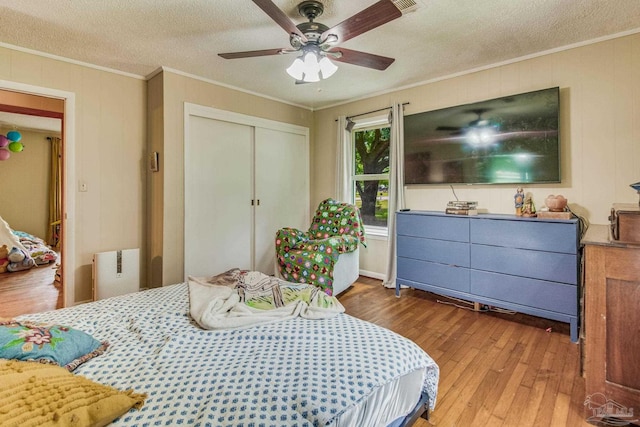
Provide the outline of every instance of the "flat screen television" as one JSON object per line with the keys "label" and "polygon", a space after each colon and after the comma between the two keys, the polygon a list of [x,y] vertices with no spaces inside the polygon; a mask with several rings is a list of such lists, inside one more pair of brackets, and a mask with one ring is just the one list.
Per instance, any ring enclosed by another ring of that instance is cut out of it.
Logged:
{"label": "flat screen television", "polygon": [[409,115],[404,117],[404,184],[497,184],[554,183],[561,182],[559,124],[559,88],[556,87],[474,103]]}

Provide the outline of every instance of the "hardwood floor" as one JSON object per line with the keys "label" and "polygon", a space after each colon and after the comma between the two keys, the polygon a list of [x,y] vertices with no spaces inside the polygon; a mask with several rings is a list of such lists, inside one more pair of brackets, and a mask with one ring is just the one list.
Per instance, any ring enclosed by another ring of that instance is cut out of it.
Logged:
{"label": "hardwood floor", "polygon": [[18,315],[51,310],[62,307],[62,293],[54,284],[56,269],[56,265],[46,265],[25,271],[0,274],[0,317],[13,317]]}
{"label": "hardwood floor", "polygon": [[590,426],[583,418],[585,389],[580,366],[580,346],[571,342],[567,324],[520,314],[513,315],[493,312],[481,313],[439,302],[452,302],[443,297],[412,289],[403,289],[400,299],[395,297],[395,290],[383,288],[379,280],[362,277],[339,297],[348,314],[388,328],[416,342],[437,362],[440,368],[439,392],[436,406],[429,421],[421,419],[414,425],[421,427],[432,425],[441,426]]}

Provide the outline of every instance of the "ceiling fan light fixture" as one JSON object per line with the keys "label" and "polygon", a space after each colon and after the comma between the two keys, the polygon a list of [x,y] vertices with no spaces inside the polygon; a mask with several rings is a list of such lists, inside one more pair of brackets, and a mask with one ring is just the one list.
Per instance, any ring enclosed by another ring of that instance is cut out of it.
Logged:
{"label": "ceiling fan light fixture", "polygon": [[337,70],[338,68],[327,56],[322,54],[316,49],[309,48],[305,50],[301,56],[296,58],[291,65],[286,70],[289,75],[298,81],[309,82],[317,82],[322,79],[326,79],[333,75]]}
{"label": "ceiling fan light fixture", "polygon": [[319,65],[317,53],[312,51],[309,51],[304,54],[304,63],[305,71],[304,69],[305,74],[316,74],[320,72],[320,67]]}
{"label": "ceiling fan light fixture", "polygon": [[305,82],[316,82],[320,81],[320,75],[319,71],[310,71],[309,73],[305,73],[303,79],[301,79]]}
{"label": "ceiling fan light fixture", "polygon": [[316,82],[320,81],[320,66],[318,60],[318,53],[312,50],[308,50],[304,55],[304,76],[302,80],[305,82]]}
{"label": "ceiling fan light fixture", "polygon": [[297,57],[293,62],[286,70],[287,73],[292,77],[297,80],[301,80],[303,79],[303,75],[305,71],[305,65],[301,58]]}
{"label": "ceiling fan light fixture", "polygon": [[322,78],[325,79],[330,77],[337,71],[338,67],[332,62],[330,60],[328,57],[324,56],[319,62],[319,64],[320,70],[322,74]]}

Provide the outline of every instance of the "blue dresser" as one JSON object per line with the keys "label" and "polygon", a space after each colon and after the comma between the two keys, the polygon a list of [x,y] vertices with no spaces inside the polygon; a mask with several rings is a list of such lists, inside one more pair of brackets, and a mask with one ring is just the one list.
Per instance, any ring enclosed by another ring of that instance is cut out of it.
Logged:
{"label": "blue dresser", "polygon": [[545,318],[570,323],[571,341],[578,342],[579,296],[579,267],[580,263],[579,226],[577,219],[565,220],[526,218],[509,215],[485,214],[474,216],[458,216],[428,211],[397,212],[397,270],[396,293],[399,297],[401,285]]}

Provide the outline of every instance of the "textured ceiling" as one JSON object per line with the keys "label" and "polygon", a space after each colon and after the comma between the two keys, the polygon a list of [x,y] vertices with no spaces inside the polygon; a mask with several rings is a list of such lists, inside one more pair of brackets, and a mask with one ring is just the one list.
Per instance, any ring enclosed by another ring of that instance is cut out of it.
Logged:
{"label": "textured ceiling", "polygon": [[[611,35],[640,30],[640,0],[415,0],[418,9],[380,27],[345,42],[343,47],[395,58],[395,62],[384,72],[341,63],[335,76],[319,83],[298,85],[284,72],[295,56],[285,55],[227,60],[218,57],[217,53],[289,47],[288,35],[257,6],[250,0],[66,0],[0,0],[0,42],[140,76],[147,76],[162,66],[249,91],[315,109],[533,54]],[[322,0],[326,11],[317,21],[331,27],[373,4],[376,0]],[[305,21],[297,12],[298,0],[273,0],[296,24]]]}

